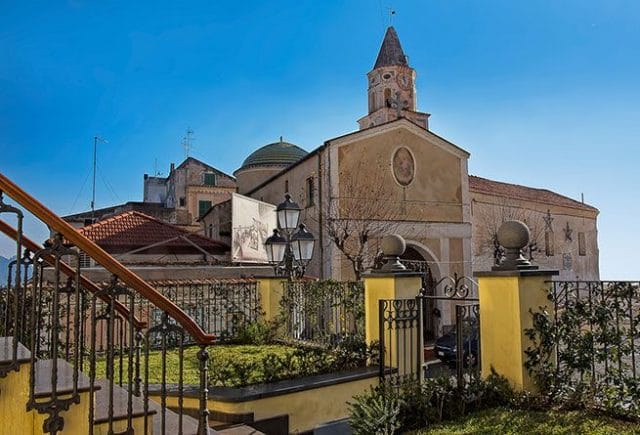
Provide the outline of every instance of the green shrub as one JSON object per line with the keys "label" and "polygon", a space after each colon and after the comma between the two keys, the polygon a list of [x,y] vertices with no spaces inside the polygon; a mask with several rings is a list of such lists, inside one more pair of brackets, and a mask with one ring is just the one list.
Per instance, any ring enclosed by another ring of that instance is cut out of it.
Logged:
{"label": "green shrub", "polygon": [[349,404],[351,416],[350,419],[350,425],[355,435],[392,435],[398,431],[401,427],[399,416],[400,416],[402,402],[393,388],[383,383],[364,394],[354,397],[355,401]]}
{"label": "green shrub", "polygon": [[460,389],[454,377],[442,377],[427,379],[422,382],[412,378],[407,378],[393,384],[388,381],[381,384],[364,395],[355,397],[355,401],[350,404],[352,427],[356,433],[392,433],[383,431],[393,427],[395,431],[405,431],[423,428],[443,421],[457,418],[468,413],[491,407],[507,405],[520,400],[520,396],[512,391],[507,380],[494,372],[484,380],[477,377],[470,377]]}
{"label": "green shrub", "polygon": [[233,340],[236,344],[255,345],[259,345],[270,344],[274,342],[277,334],[277,325],[261,321],[253,321],[242,325],[236,332]]}

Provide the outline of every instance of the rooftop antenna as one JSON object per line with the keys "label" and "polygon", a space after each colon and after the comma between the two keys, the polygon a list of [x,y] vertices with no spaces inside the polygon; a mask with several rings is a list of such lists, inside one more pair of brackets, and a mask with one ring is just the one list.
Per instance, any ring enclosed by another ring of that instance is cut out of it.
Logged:
{"label": "rooftop antenna", "polygon": [[95,222],[95,210],[96,188],[96,181],[97,159],[97,145],[98,141],[106,144],[110,142],[98,136],[94,136],[93,164],[93,179],[92,190],[91,213],[91,219],[92,223]]}
{"label": "rooftop antenna", "polygon": [[189,126],[186,132],[186,134],[182,140],[182,146],[184,150],[185,154],[185,158],[188,158],[191,150],[193,149],[192,141],[196,139],[193,138],[193,131]]}
{"label": "rooftop antenna", "polygon": [[156,157],[154,160],[154,176],[161,176],[162,174],[162,173],[158,168],[158,161]]}

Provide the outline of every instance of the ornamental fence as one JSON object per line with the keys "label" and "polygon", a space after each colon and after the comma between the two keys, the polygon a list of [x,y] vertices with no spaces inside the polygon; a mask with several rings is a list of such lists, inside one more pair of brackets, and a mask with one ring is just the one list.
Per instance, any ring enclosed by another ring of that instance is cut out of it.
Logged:
{"label": "ornamental fence", "polygon": [[593,384],[619,385],[628,382],[637,383],[640,373],[640,282],[618,281],[561,281],[552,283],[548,297],[553,307],[540,307],[540,311],[533,314],[533,327],[525,332],[535,343],[526,351],[528,355],[527,367],[539,376],[545,374],[567,382],[584,381]]}
{"label": "ornamental fence", "polygon": [[280,315],[283,321],[283,326],[286,337],[292,340],[321,345],[335,345],[347,337],[357,336],[364,337],[364,285],[360,282],[341,282],[328,280],[326,281],[313,281],[291,282],[284,283],[284,289],[280,307]]}

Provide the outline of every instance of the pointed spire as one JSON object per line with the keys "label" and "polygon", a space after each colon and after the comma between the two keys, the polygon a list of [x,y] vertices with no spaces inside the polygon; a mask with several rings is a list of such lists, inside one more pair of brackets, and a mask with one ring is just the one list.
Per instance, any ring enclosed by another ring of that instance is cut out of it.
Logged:
{"label": "pointed spire", "polygon": [[397,34],[393,26],[388,27],[381,47],[373,69],[386,66],[398,65],[409,66],[405,55],[402,48]]}

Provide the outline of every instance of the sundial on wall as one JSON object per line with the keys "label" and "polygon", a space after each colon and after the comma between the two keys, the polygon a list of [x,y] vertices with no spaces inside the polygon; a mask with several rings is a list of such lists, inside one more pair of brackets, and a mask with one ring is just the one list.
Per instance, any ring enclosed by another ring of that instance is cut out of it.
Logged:
{"label": "sundial on wall", "polygon": [[413,156],[409,150],[405,147],[400,147],[395,152],[392,159],[392,166],[394,177],[399,184],[403,186],[408,186],[413,181],[415,174],[415,164]]}

